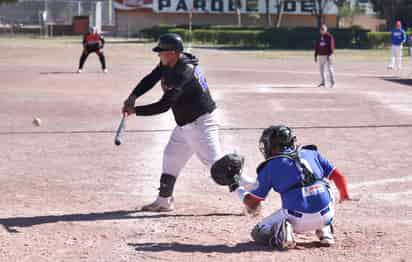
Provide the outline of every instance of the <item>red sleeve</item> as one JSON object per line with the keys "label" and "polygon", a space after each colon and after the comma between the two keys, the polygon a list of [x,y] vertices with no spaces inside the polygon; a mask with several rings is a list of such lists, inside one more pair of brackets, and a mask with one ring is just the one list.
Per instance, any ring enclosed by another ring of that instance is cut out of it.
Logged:
{"label": "red sleeve", "polygon": [[345,176],[336,168],[335,168],[333,172],[330,174],[329,179],[333,181],[335,184],[340,194],[340,200],[346,199],[350,198],[349,197],[346,180]]}

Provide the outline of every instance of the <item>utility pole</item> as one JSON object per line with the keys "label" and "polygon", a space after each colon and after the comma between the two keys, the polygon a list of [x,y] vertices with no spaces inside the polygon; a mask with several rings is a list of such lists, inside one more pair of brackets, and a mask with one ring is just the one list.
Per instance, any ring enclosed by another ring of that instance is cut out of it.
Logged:
{"label": "utility pole", "polygon": [[82,12],[81,7],[81,1],[78,1],[78,6],[77,4],[78,9],[77,7],[78,11],[77,14],[78,12],[78,16],[80,16]]}
{"label": "utility pole", "polygon": [[266,14],[267,22],[267,26],[270,27],[272,26],[272,21],[270,11],[270,0],[266,0]]}
{"label": "utility pole", "polygon": [[108,3],[109,19],[109,25],[113,25],[113,20],[112,15],[113,17],[112,11],[113,7],[112,0],[109,0]]}
{"label": "utility pole", "polygon": [[44,0],[44,10],[42,14],[43,23],[44,31],[44,36],[47,37],[48,35],[48,28],[47,24],[48,16],[48,4],[47,0]]}

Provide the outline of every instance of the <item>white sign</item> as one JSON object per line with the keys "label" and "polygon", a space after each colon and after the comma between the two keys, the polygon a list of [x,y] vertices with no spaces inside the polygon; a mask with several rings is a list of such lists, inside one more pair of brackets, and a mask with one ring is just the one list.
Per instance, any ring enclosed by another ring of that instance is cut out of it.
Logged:
{"label": "white sign", "polygon": [[[240,5],[240,11],[243,13],[266,13],[266,0],[153,0],[153,8],[154,12],[177,13],[186,13],[191,11],[195,13],[232,13],[236,12],[237,5]],[[311,14],[315,6],[314,1],[308,0],[284,0],[282,7],[284,13],[293,14]],[[326,14],[337,14],[337,9],[331,0],[327,2],[324,12]],[[269,0],[269,9],[270,13],[275,14],[277,13],[277,7],[276,5],[278,0]]]}

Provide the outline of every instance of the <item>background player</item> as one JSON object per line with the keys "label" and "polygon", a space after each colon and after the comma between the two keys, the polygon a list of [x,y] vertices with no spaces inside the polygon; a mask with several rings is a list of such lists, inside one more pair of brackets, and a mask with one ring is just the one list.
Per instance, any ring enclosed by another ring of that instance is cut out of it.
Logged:
{"label": "background player", "polygon": [[410,33],[408,37],[409,45],[409,56],[412,56],[412,33]]}
{"label": "background player", "polygon": [[97,32],[97,28],[96,27],[92,27],[91,29],[90,27],[90,32],[83,37],[83,51],[80,58],[79,65],[77,72],[80,73],[82,72],[84,64],[86,60],[90,53],[95,53],[98,55],[101,65],[103,72],[107,73],[105,57],[103,51],[104,44],[105,42],[103,37]]}
{"label": "background player", "polygon": [[319,85],[319,87],[326,85],[326,70],[328,71],[330,82],[330,87],[335,87],[336,82],[335,78],[335,74],[333,66],[333,57],[335,48],[335,44],[333,36],[327,30],[327,25],[322,25],[320,29],[320,35],[316,43],[314,56],[315,64],[319,60],[320,71],[321,77],[321,82]]}
{"label": "background player", "polygon": [[396,69],[401,69],[402,67],[402,47],[406,40],[406,36],[405,32],[402,28],[402,25],[400,21],[396,21],[395,26],[395,27],[391,32],[391,39],[392,45],[391,50],[390,61],[388,67],[388,69],[394,69],[396,63]]}
{"label": "background player", "polygon": [[[141,80],[125,102],[122,111],[141,116],[145,116],[159,114],[172,109],[177,125],[174,129],[163,154],[163,164],[158,197],[153,203],[142,207],[142,211],[173,211],[173,194],[175,182],[182,169],[194,153],[202,162],[209,167],[220,157],[221,152],[218,131],[218,123],[214,113],[216,105],[210,93],[206,79],[199,67],[197,58],[191,54],[183,52],[183,43],[180,35],[168,33],[160,36],[158,44],[153,50],[159,54],[160,62],[152,71]],[[149,90],[153,88],[159,80],[164,93],[158,102],[142,106],[135,106],[135,100]]]}
{"label": "background player", "polygon": [[[281,249],[291,248],[295,246],[293,232],[300,233],[314,230],[322,245],[327,246],[334,244],[332,221],[334,217],[333,198],[326,178],[334,181],[340,193],[340,201],[349,200],[345,176],[319,153],[314,145],[301,147],[295,146],[295,139],[290,128],[282,125],[278,126],[271,126],[263,131],[260,140],[260,149],[264,156],[265,161],[257,167],[258,177],[258,187],[250,192],[237,185],[236,175],[226,173],[227,178],[232,176],[231,189],[237,187],[236,191],[250,213],[254,212],[260,207],[260,202],[264,200],[271,189],[281,194],[282,208],[264,219],[256,225],[252,232],[253,239],[257,242]],[[215,162],[212,168],[212,177],[220,175],[213,172],[222,169],[219,165],[229,165],[222,162],[229,156],[227,155]],[[237,161],[233,161],[235,166]]]}

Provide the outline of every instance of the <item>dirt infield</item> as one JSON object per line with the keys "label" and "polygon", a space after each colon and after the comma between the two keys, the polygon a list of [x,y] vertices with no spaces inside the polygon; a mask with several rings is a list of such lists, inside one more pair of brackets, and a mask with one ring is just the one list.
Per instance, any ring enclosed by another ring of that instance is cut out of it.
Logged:
{"label": "dirt infield", "polygon": [[[284,123],[295,128],[300,143],[316,143],[321,150],[348,178],[350,193],[361,201],[336,204],[336,246],[328,248],[318,247],[314,234],[298,235],[298,248],[287,252],[272,251],[251,242],[249,231],[259,219],[243,215],[242,203],[224,187],[213,184],[205,169],[195,157],[184,170],[176,186],[176,212],[159,214],[135,211],[155,198],[161,169],[162,151],[175,124],[171,113],[150,117],[133,117],[128,120],[125,144],[116,148],[113,143],[114,131],[120,119],[120,105],[140,78],[154,66],[158,59],[151,51],[152,44],[108,44],[106,51],[109,73],[102,73],[96,56],[90,55],[82,74],[75,74],[80,52],[80,43],[70,40],[18,39],[0,39],[0,110],[0,225],[0,261],[269,261],[411,261],[412,223],[412,140],[410,136],[412,129],[412,63],[405,57],[403,72],[386,71],[386,53],[380,52],[338,50],[336,59],[337,89],[318,88],[319,74],[310,51],[241,51],[195,47],[193,53],[198,55],[219,108],[218,113],[222,125],[221,140],[225,152],[237,152],[246,155],[248,175],[255,176],[255,167],[262,159],[257,147],[257,141],[262,128],[271,124]],[[272,213],[280,206],[279,197],[273,192],[265,202],[263,216]],[[137,101],[141,104],[157,100],[162,93],[159,87]],[[32,125],[33,116],[43,120],[40,128]]]}

